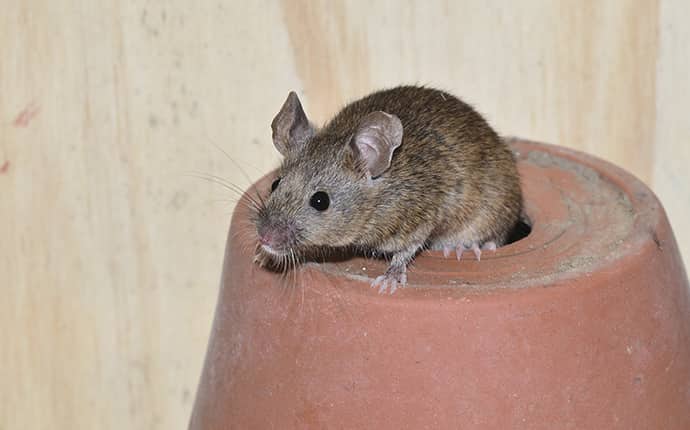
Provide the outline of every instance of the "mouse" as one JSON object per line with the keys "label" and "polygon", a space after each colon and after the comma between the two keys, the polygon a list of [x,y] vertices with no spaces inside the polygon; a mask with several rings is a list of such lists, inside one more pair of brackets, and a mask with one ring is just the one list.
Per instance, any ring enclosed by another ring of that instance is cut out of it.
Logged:
{"label": "mouse", "polygon": [[346,248],[388,257],[389,265],[383,274],[372,280],[371,285],[381,293],[394,291],[407,285],[407,268],[417,254],[425,249],[442,250],[446,259],[454,255],[459,261],[464,251],[472,251],[479,261],[483,249],[494,251],[505,243],[508,235],[518,221],[522,210],[522,194],[515,157],[508,145],[473,107],[448,92],[434,88],[409,85],[379,90],[348,104],[320,128],[310,122],[296,93],[291,91],[271,124],[273,144],[283,159],[270,188],[257,206],[253,219],[257,235],[256,261],[280,264],[299,261],[301,255],[315,249]]}

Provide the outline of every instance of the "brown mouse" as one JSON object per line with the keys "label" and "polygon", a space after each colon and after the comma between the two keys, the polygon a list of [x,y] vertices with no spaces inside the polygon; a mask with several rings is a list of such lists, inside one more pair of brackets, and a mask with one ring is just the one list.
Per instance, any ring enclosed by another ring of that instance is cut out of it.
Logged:
{"label": "brown mouse", "polygon": [[316,248],[349,247],[366,252],[382,253],[391,257],[389,268],[371,284],[381,292],[406,285],[406,267],[419,251],[427,248],[443,250],[447,258],[453,250],[459,259],[463,251],[471,248],[479,260],[481,249],[495,249],[503,244],[521,214],[522,195],[514,156],[508,146],[474,109],[451,94],[436,89],[413,86],[402,86],[376,92],[346,106],[324,126],[318,129],[309,122],[295,93],[291,92],[272,124],[274,146],[285,157],[269,194],[257,210],[255,220],[259,239],[258,258],[285,263],[294,262],[304,251]]}

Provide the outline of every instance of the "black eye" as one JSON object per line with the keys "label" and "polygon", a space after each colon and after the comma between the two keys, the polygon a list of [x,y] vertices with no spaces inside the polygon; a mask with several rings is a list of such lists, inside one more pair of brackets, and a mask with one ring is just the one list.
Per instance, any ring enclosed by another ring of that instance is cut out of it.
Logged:
{"label": "black eye", "polygon": [[278,178],[274,180],[271,185],[271,192],[275,191],[280,182],[281,178]]}
{"label": "black eye", "polygon": [[318,211],[322,211],[326,210],[329,206],[330,201],[328,194],[322,191],[319,191],[312,195],[310,201],[310,205]]}

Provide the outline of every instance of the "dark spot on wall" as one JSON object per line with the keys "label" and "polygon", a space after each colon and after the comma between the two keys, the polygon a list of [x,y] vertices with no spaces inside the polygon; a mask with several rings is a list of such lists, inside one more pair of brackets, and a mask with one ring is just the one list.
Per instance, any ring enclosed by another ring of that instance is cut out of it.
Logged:
{"label": "dark spot on wall", "polygon": [[188,194],[182,191],[177,191],[173,196],[169,202],[170,207],[177,210],[181,209],[186,203],[188,199]]}
{"label": "dark spot on wall", "polygon": [[159,124],[159,120],[158,119],[155,115],[151,114],[148,119],[149,126],[152,128],[156,128]]}
{"label": "dark spot on wall", "polygon": [[155,37],[159,35],[159,30],[151,25],[151,24],[148,20],[148,12],[145,8],[141,13],[140,19],[141,25],[145,30],[149,36]]}

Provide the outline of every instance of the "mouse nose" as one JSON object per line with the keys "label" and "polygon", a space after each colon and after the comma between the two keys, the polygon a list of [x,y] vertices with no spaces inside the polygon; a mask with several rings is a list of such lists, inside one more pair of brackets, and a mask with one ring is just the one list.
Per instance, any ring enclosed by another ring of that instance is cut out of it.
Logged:
{"label": "mouse nose", "polygon": [[259,241],[261,245],[265,245],[274,248],[279,249],[285,246],[287,242],[287,235],[284,230],[276,227],[271,227],[269,228],[263,228],[258,231]]}
{"label": "mouse nose", "polygon": [[270,245],[272,242],[272,235],[269,233],[265,233],[261,235],[260,234],[259,240],[261,245]]}

